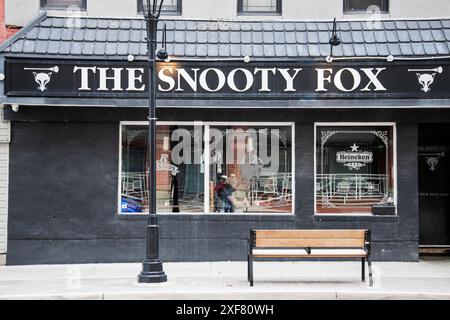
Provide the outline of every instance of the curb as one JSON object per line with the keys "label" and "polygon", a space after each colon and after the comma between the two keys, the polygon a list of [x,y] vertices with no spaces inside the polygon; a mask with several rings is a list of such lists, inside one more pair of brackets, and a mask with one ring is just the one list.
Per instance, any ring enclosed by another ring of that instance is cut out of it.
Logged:
{"label": "curb", "polygon": [[262,291],[264,292],[244,291],[231,292],[217,291],[194,292],[188,291],[174,291],[172,292],[118,292],[96,293],[70,293],[48,294],[16,295],[0,295],[0,300],[420,300],[450,300],[450,293],[398,292],[379,291],[375,292],[345,291],[303,291],[299,292],[293,291]]}

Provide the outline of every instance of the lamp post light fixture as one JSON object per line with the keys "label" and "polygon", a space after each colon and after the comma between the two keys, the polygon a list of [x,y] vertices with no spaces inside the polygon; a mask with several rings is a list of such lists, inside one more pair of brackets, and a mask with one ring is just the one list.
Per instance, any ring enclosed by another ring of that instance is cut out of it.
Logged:
{"label": "lamp post light fixture", "polygon": [[334,18],[333,22],[333,26],[332,33],[331,37],[329,41],[330,47],[330,55],[327,57],[326,58],[327,63],[331,63],[333,60],[333,47],[338,46],[341,44],[341,41],[337,33],[337,25],[336,18]]}
{"label": "lamp post light fixture", "polygon": [[148,183],[147,183],[149,215],[146,237],[146,256],[142,270],[138,276],[138,283],[159,283],[167,281],[167,277],[163,269],[163,265],[159,256],[159,230],[157,218],[156,199],[156,103],[156,59],[155,55],[157,43],[157,27],[159,18],[164,0],[158,4],[159,0],[146,0],[146,4],[143,3],[143,12],[146,23],[147,35],[148,56],[149,80],[148,84],[149,88],[149,114],[148,119],[149,123],[148,140]]}

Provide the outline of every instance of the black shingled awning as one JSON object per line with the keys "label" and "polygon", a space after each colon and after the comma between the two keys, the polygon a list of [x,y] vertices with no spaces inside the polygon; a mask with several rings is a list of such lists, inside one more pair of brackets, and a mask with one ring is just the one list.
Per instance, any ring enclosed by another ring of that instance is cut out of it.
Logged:
{"label": "black shingled awning", "polygon": [[[323,58],[329,55],[330,49],[328,42],[331,34],[332,22],[275,20],[267,21],[216,21],[175,19],[177,20],[161,20],[160,29],[165,22],[167,29],[168,52],[175,57],[186,58],[238,58],[249,56],[253,59],[288,59]],[[130,54],[142,59],[146,59],[145,24],[144,19],[90,18],[80,18],[76,23],[71,17],[51,17],[43,14],[8,41],[0,49],[4,55],[41,57],[48,56],[97,58],[95,57],[124,58]],[[338,21],[338,29],[342,44],[334,49],[334,57],[385,57],[389,55],[396,57],[409,57],[442,56],[450,55],[450,19],[434,19],[432,20],[389,20],[372,22],[360,21]]]}

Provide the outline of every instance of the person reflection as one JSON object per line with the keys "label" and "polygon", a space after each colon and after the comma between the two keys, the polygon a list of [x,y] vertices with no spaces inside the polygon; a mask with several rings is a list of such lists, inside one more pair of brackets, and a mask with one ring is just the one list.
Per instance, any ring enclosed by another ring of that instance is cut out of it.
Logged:
{"label": "person reflection", "polygon": [[215,189],[215,193],[220,201],[221,207],[221,208],[218,208],[219,213],[223,208],[223,212],[228,213],[235,212],[236,201],[233,196],[233,193],[235,190],[232,185],[231,185],[227,176],[226,175],[222,175]]}

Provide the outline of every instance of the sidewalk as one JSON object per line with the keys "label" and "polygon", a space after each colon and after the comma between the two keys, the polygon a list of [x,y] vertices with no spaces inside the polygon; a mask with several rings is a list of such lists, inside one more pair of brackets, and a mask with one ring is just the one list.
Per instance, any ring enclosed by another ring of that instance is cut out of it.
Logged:
{"label": "sidewalk", "polygon": [[0,267],[0,299],[182,299],[238,299],[428,299],[450,299],[450,259],[445,260],[424,260],[418,263],[374,262],[374,287],[368,287],[368,282],[364,283],[360,281],[360,262],[256,262],[254,267],[255,277],[255,287],[249,287],[246,277],[246,262],[164,263],[164,269],[168,276],[168,283],[138,285],[136,280],[141,264],[99,264],[65,265],[11,266]]}

